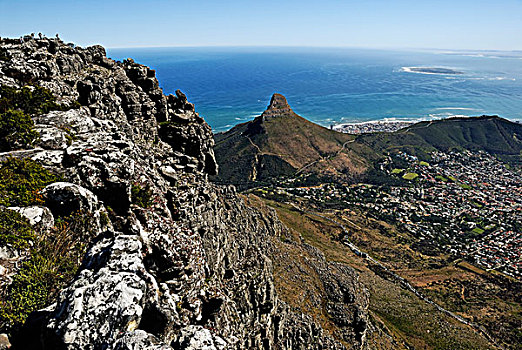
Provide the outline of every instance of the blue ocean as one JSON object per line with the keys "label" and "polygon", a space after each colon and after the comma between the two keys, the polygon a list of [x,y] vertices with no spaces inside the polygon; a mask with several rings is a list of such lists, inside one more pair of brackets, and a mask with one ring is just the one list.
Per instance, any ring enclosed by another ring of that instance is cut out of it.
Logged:
{"label": "blue ocean", "polygon": [[[296,113],[323,126],[344,123],[377,120],[423,120],[465,115],[495,114],[513,120],[522,120],[522,52],[472,52],[424,51],[310,48],[152,48],[108,49],[108,56],[119,61],[129,57],[156,70],[160,84],[166,94],[173,93],[178,89],[182,90],[215,132],[224,131],[241,122],[247,121],[260,114],[266,107],[272,94],[276,92],[283,93]],[[415,72],[411,67],[430,68],[442,68],[459,74],[432,74]]]}

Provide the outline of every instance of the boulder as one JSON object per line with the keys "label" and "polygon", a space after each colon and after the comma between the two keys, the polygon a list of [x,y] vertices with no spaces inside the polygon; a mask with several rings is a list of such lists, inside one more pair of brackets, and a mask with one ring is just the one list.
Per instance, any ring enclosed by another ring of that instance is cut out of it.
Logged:
{"label": "boulder", "polygon": [[90,191],[82,187],[75,184],[64,182],[57,182],[49,185],[42,190],[43,195],[45,200],[46,206],[50,208],[53,214],[60,216],[67,216],[80,211],[93,213],[99,209],[99,203],[97,197]]}
{"label": "boulder", "polygon": [[178,341],[179,343],[178,347],[181,349],[190,350],[221,350],[226,349],[227,343],[221,338],[213,334],[207,329],[200,326],[195,326],[191,325],[186,327],[181,330],[181,335]]}
{"label": "boulder", "polygon": [[37,206],[32,206],[30,207],[8,207],[8,209],[12,210],[17,212],[29,220],[30,224],[38,231],[46,231],[50,229],[54,226],[54,218],[51,212],[47,207]]}
{"label": "boulder", "polygon": [[142,330],[137,330],[132,332],[125,332],[122,337],[119,338],[110,349],[113,350],[144,350],[142,349],[151,350],[171,350],[173,349],[169,346],[160,342],[157,338]]}
{"label": "boulder", "polygon": [[46,346],[55,346],[61,349],[94,349],[105,348],[126,332],[131,332],[137,329],[143,312],[147,286],[147,277],[142,260],[142,245],[138,237],[120,235],[115,237],[102,239],[92,246],[87,255],[84,269],[80,273],[72,284],[62,292],[53,314],[47,326],[48,332],[48,342]]}

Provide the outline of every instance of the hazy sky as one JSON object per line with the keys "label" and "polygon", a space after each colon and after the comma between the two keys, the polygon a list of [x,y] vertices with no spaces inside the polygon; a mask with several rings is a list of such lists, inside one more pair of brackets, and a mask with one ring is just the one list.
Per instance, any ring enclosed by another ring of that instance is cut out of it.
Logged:
{"label": "hazy sky", "polygon": [[522,0],[442,0],[436,1],[410,0],[277,0],[254,1],[246,0],[156,0],[148,1],[126,0],[0,0],[0,36],[15,37],[33,32],[42,32],[49,36],[59,33],[64,40],[71,41],[83,46],[98,43],[110,47],[167,46],[255,46],[259,45],[290,46],[325,46],[418,48],[522,50]]}

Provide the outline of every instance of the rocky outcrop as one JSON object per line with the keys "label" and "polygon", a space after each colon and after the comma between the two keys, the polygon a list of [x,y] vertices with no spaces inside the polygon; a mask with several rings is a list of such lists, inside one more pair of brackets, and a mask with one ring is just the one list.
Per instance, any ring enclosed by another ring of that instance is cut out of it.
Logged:
{"label": "rocky outcrop", "polygon": [[[55,111],[33,118],[41,137],[33,149],[0,154],[0,160],[9,156],[29,157],[62,174],[66,181],[48,185],[43,192],[45,207],[16,209],[37,223],[47,226],[52,218],[78,212],[93,218],[92,231],[83,238],[89,248],[78,274],[59,295],[55,303],[33,315],[17,345],[21,348],[63,349],[322,349],[365,348],[365,333],[367,298],[364,289],[354,278],[355,273],[346,266],[329,267],[323,256],[315,254],[331,300],[327,304],[328,313],[344,330],[341,336],[322,329],[312,317],[293,309],[278,298],[274,285],[271,252],[285,228],[276,216],[247,206],[232,187],[222,187],[210,184],[207,177],[217,172],[211,129],[196,112],[183,93],[165,96],[160,88],[154,71],[131,60],[116,62],[107,58],[101,46],[81,48],[48,39],[17,41],[5,39],[0,42],[9,54],[10,60],[0,62],[0,83],[20,88],[28,82],[49,88],[58,98],[57,103],[69,105],[78,100],[81,106],[67,111]],[[273,97],[273,113],[289,108],[283,99]]]}
{"label": "rocky outcrop", "polygon": [[48,230],[53,227],[54,223],[54,218],[51,212],[47,207],[37,206],[31,206],[29,207],[8,207],[8,209],[15,211],[22,215],[24,217],[28,219],[30,224],[38,231],[44,231]]}
{"label": "rocky outcrop", "polygon": [[262,117],[266,118],[293,115],[295,114],[287,102],[286,98],[280,94],[276,93],[272,95],[270,103],[266,110],[262,113]]}

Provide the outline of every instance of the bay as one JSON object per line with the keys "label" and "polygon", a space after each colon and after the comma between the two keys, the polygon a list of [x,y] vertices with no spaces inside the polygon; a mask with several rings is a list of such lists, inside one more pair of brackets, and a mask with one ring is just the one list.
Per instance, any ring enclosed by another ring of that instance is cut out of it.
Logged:
{"label": "bay", "polygon": [[[246,47],[236,48],[144,48],[108,49],[108,56],[119,61],[129,57],[156,70],[158,80],[165,93],[173,93],[178,89],[182,90],[215,132],[224,131],[241,122],[251,120],[265,109],[272,94],[276,92],[284,94],[295,112],[312,121],[327,127],[334,124],[378,120],[423,120],[456,116],[497,115],[514,120],[522,120],[522,52],[485,52],[426,50],[420,51],[331,48]],[[424,74],[406,67],[441,68],[444,73],[454,71],[463,74]]]}

